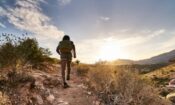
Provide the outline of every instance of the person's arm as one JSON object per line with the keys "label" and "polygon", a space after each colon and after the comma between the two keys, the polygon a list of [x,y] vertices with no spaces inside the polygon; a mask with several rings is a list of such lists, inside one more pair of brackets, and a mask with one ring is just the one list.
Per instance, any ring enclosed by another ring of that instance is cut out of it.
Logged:
{"label": "person's arm", "polygon": [[76,49],[74,43],[73,44],[73,53],[75,59],[76,57]]}
{"label": "person's arm", "polygon": [[60,55],[61,54],[59,48],[59,44],[56,49],[56,52]]}

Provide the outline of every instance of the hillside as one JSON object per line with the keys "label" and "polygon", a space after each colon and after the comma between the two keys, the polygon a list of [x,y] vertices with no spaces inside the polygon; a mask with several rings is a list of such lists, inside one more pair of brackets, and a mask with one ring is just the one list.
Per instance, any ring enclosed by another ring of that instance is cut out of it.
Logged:
{"label": "hillside", "polygon": [[[146,74],[143,75],[143,79],[144,78],[150,82],[152,84],[159,90],[159,94],[163,96],[164,97],[165,97],[169,94],[173,93],[174,95],[174,89],[173,87],[169,87],[169,84],[171,80],[175,78],[175,63],[168,65],[164,67],[158,69],[150,72]],[[172,101],[175,102],[174,100],[175,98],[173,94]]]}
{"label": "hillside", "polygon": [[99,103],[97,97],[87,90],[87,87],[83,84],[82,80],[84,80],[76,76],[76,73],[74,69],[72,73],[71,72],[71,77],[72,79],[68,82],[70,86],[69,88],[65,89],[62,86],[62,82],[61,75],[60,70],[61,72],[59,65],[54,65],[56,66],[49,67],[53,69],[48,69],[48,73],[37,69],[33,70],[29,69],[25,69],[25,72],[17,73],[7,72],[6,73],[7,69],[1,70],[0,79],[0,105],[93,105],[91,104],[97,105],[94,103]]}
{"label": "hillside", "polygon": [[175,63],[171,64],[170,64],[164,67],[153,71],[146,74],[145,75],[145,76],[152,77],[156,76],[157,77],[164,77],[171,78],[175,77]]}
{"label": "hillside", "polygon": [[113,61],[114,64],[119,65],[123,65],[138,64],[153,64],[164,63],[168,63],[170,60],[175,58],[175,50],[172,50],[172,51],[161,54],[150,58],[136,61],[127,59],[120,59]]}
{"label": "hillside", "polygon": [[135,63],[142,64],[150,64],[163,63],[168,63],[170,59],[175,58],[175,50],[172,50],[172,51],[165,53],[152,57],[148,59],[140,60],[135,62]]}
{"label": "hillside", "polygon": [[134,61],[133,60],[125,59],[119,59],[112,62],[113,63],[117,65],[125,65],[134,64]]}

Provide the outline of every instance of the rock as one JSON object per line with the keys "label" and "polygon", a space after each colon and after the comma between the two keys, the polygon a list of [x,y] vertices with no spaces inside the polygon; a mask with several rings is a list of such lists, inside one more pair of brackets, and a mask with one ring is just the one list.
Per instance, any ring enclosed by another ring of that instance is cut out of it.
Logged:
{"label": "rock", "polygon": [[43,100],[41,96],[40,95],[36,95],[38,96],[35,98],[37,98],[37,102],[39,105],[43,105]]}
{"label": "rock", "polygon": [[84,84],[81,84],[77,86],[81,88],[83,89],[87,89],[87,88]]}
{"label": "rock", "polygon": [[52,103],[55,99],[55,97],[51,94],[45,99],[48,99],[46,100],[50,102],[48,103]]}
{"label": "rock", "polygon": [[100,101],[96,101],[95,104],[96,105],[100,105]]}
{"label": "rock", "polygon": [[58,98],[58,105],[69,105],[69,103],[60,98],[59,100]]}
{"label": "rock", "polygon": [[44,85],[46,86],[53,87],[57,86],[61,84],[60,80],[58,80],[58,78],[51,77],[53,78],[48,78],[44,81],[43,82]]}
{"label": "rock", "polygon": [[58,99],[59,104],[60,103],[61,103],[65,102],[61,99]]}
{"label": "rock", "polygon": [[32,97],[32,101],[35,103],[40,104],[38,105],[43,105],[44,102],[43,101],[42,97],[39,95],[35,95]]}
{"label": "rock", "polygon": [[175,93],[171,93],[167,95],[166,98],[174,103],[175,103]]}
{"label": "rock", "polygon": [[89,95],[93,94],[91,92],[87,92],[88,96]]}
{"label": "rock", "polygon": [[175,87],[175,79],[171,79],[173,80],[170,80],[169,85],[174,85]]}
{"label": "rock", "polygon": [[43,95],[45,96],[49,96],[51,94],[50,90],[46,88],[44,91]]}
{"label": "rock", "polygon": [[33,105],[33,102],[30,98],[28,103],[29,105]]}
{"label": "rock", "polygon": [[68,102],[64,102],[63,105],[69,105],[69,103]]}
{"label": "rock", "polygon": [[39,89],[44,90],[45,89],[43,85],[44,84],[39,81],[35,81],[35,87]]}

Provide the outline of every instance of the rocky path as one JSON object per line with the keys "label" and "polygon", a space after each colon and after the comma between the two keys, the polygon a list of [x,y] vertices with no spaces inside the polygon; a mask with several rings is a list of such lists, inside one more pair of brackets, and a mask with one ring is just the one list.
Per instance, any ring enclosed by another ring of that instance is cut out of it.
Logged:
{"label": "rocky path", "polygon": [[77,79],[74,75],[72,79],[73,80],[71,80],[67,83],[71,86],[69,88],[63,89],[63,88],[56,90],[58,89],[52,90],[55,92],[56,100],[53,105],[94,105],[92,104],[96,101],[94,101],[94,97],[90,94],[92,93],[87,91],[85,86],[78,80]]}
{"label": "rocky path", "polygon": [[[40,94],[41,95],[38,95],[34,96],[35,100],[37,100],[38,101],[34,103],[36,103],[39,105],[100,105],[99,101],[96,101],[97,98],[90,92],[88,91],[86,86],[83,83],[82,78],[76,76],[76,72],[74,70],[71,75],[71,80],[67,81],[70,86],[69,88],[64,89],[61,85],[61,77],[60,73],[56,74],[48,74],[44,72],[36,72],[32,73],[36,81],[35,82],[36,87],[38,87],[40,92],[36,92]],[[45,94],[44,96],[41,94]],[[57,84],[59,85],[54,85]]]}

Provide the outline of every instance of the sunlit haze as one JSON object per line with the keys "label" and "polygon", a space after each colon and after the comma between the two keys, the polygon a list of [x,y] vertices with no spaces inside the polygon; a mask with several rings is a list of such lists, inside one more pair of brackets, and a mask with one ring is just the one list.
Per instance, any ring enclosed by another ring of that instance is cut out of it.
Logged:
{"label": "sunlit haze", "polygon": [[40,46],[50,49],[52,53],[52,57],[59,57],[55,50],[60,40],[61,41],[64,34],[70,35],[71,39],[75,43],[77,51],[77,58],[80,62],[91,63],[101,60],[131,59],[136,60],[148,58],[171,50],[175,49],[175,30],[174,32],[175,24],[175,0],[0,0],[0,33],[13,33],[19,35],[26,32],[38,39]]}

